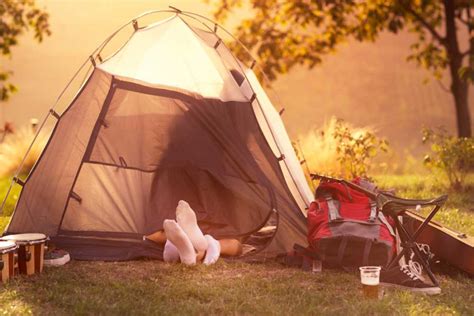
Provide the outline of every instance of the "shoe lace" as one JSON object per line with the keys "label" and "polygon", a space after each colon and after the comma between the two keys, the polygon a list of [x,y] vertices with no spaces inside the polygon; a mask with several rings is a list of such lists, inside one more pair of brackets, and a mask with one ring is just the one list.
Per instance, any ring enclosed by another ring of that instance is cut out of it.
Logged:
{"label": "shoe lace", "polygon": [[422,275],[423,269],[422,265],[418,262],[413,260],[409,260],[408,264],[408,268],[409,266],[411,272],[416,275],[419,279],[422,279]]}
{"label": "shoe lace", "polygon": [[434,255],[430,250],[430,246],[427,244],[416,243],[418,250],[425,255],[426,255],[427,259],[430,260],[434,257]]}
{"label": "shoe lace", "polygon": [[[421,280],[423,280],[422,274],[423,270],[423,266],[417,261],[415,260],[415,256],[414,252],[411,252],[410,257],[408,261],[407,268]],[[430,248],[428,244],[423,244],[417,243],[418,250],[424,255],[425,255],[427,260],[431,260],[434,256],[434,255],[435,254],[431,253]]]}
{"label": "shoe lace", "polygon": [[[417,270],[413,269],[411,264],[407,264],[400,267],[400,270],[409,277],[414,280],[421,280],[420,278]],[[409,261],[412,262],[414,261]]]}

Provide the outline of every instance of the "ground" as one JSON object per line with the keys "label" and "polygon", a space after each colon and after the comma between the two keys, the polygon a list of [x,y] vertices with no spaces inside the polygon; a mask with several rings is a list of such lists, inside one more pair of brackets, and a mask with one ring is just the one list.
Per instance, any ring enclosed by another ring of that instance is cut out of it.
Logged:
{"label": "ground", "polygon": [[248,264],[221,261],[213,267],[188,267],[153,261],[135,261],[115,263],[91,262],[72,262],[63,267],[46,269],[43,274],[31,277],[20,277],[7,284],[0,295],[0,311],[9,314],[103,314],[281,314],[289,315],[310,314],[346,315],[439,313],[444,314],[472,314],[474,310],[474,281],[458,275],[453,277],[441,276],[440,280],[443,287],[443,294],[432,297],[399,291],[387,292],[382,300],[374,302],[362,298],[357,275],[335,271],[326,271],[320,274],[312,274],[296,269],[284,267],[276,263]]}
{"label": "ground", "polygon": [[[140,260],[141,261],[110,263],[102,262],[72,262],[60,268],[46,268],[42,274],[30,277],[19,276],[6,284],[0,292],[0,313],[5,314],[176,314],[311,314],[352,315],[383,314],[455,314],[474,315],[474,279],[455,271],[437,274],[442,286],[442,295],[427,296],[396,290],[387,290],[383,299],[375,302],[363,299],[357,274],[326,270],[318,274],[313,274],[272,262],[254,264],[220,261],[213,267],[196,266],[192,267],[166,264],[158,261]],[[442,210],[437,219],[455,229],[474,235],[474,177],[469,177],[470,187],[463,193],[450,192],[450,199],[446,208]],[[400,195],[410,197],[425,197],[437,195],[446,191],[443,184],[425,176],[381,176],[376,178],[379,185],[397,188]]]}

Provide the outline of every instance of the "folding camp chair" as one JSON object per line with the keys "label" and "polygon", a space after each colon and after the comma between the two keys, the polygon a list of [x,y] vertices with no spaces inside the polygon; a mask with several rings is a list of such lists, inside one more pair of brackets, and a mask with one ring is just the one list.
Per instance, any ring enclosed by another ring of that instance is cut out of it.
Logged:
{"label": "folding camp chair", "polygon": [[[398,264],[399,260],[404,256],[408,256],[411,250],[414,254],[417,260],[423,267],[431,280],[435,286],[439,286],[439,283],[430,269],[428,261],[421,253],[417,246],[416,241],[419,236],[446,201],[448,196],[447,195],[443,195],[437,198],[429,200],[423,200],[403,199],[387,193],[379,193],[376,197],[377,204],[381,206],[381,210],[383,214],[392,218],[396,224],[396,228],[400,237],[402,250],[397,255],[388,265],[387,268],[390,268]],[[434,207],[420,226],[416,230],[413,234],[410,234],[400,221],[399,217],[409,208],[416,208],[419,207]]]}
{"label": "folding camp chair", "polygon": [[[404,256],[408,256],[411,250],[414,254],[417,260],[423,267],[434,285],[439,286],[439,283],[432,272],[429,266],[428,260],[424,258],[417,246],[416,241],[419,236],[446,201],[449,196],[443,195],[434,199],[426,199],[420,200],[399,198],[390,193],[372,188],[363,187],[352,182],[341,179],[336,179],[331,177],[315,174],[311,174],[312,180],[331,181],[339,182],[343,184],[365,194],[375,201],[377,208],[377,212],[380,211],[385,215],[393,219],[400,237],[402,250],[397,255],[387,266],[388,269],[398,264],[399,260]],[[430,213],[414,233],[410,234],[398,218],[408,209],[419,207],[433,207]]]}

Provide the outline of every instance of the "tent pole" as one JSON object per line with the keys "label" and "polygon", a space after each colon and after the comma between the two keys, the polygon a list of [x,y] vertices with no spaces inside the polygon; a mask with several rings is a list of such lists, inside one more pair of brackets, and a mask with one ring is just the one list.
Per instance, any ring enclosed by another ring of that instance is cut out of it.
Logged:
{"label": "tent pole", "polygon": [[[214,25],[219,27],[223,30],[242,46],[253,60],[252,66],[255,66],[256,60],[242,42],[235,38],[231,33],[215,22],[201,15],[182,11],[180,11],[179,14],[184,15],[195,20],[199,22],[204,26],[210,31],[213,32],[213,30],[206,24],[192,15],[195,15],[214,24]],[[252,87],[248,78],[241,64],[221,38],[215,33],[216,37],[220,40],[218,43],[222,43],[226,49],[230,52],[232,57],[236,62],[239,67],[241,72],[245,79],[249,84],[249,86],[253,93],[252,99],[249,101],[252,103],[256,94]],[[279,157],[284,157],[281,146],[279,144],[276,140],[275,134],[270,125],[269,120],[267,116],[264,112],[262,106],[256,97],[256,101],[260,109],[274,141],[278,149],[279,153]],[[295,178],[293,176],[291,172],[289,172],[291,178],[294,184],[302,199],[305,203],[308,208],[309,206],[305,201],[304,194],[300,189]],[[291,171],[285,159],[283,159],[283,163],[284,163],[288,171]],[[265,75],[260,66],[261,73]],[[181,18],[183,22],[190,26]]]}
{"label": "tent pole", "polygon": [[[15,183],[14,178],[18,178],[26,160],[26,159],[44,126],[47,120],[51,114],[49,111],[44,118],[37,131],[20,164],[13,176],[6,194],[1,205],[0,210],[0,216],[3,215],[3,210],[12,188]],[[90,56],[93,56],[98,50],[102,51],[104,47],[108,44],[113,37],[124,28],[135,20],[144,16],[154,13],[168,12],[169,13],[176,12],[173,10],[157,10],[146,12],[140,15],[121,26],[101,43],[92,53]],[[74,80],[87,63],[91,60],[89,56],[84,62],[78,69],[69,81],[59,95],[50,110],[54,110],[57,105],[63,96]]]}
{"label": "tent pole", "polygon": [[303,160],[301,163],[303,164],[304,163],[306,167],[307,173],[308,171],[308,176],[311,176],[312,173],[309,167],[308,161],[307,161],[305,157],[304,152],[301,146],[301,145],[299,138],[296,142],[298,147],[298,149],[301,153],[301,156]]}
{"label": "tent pole", "polygon": [[253,59],[250,69],[253,69],[255,65],[258,67],[262,75],[265,82],[270,88],[274,93],[281,108],[282,103],[280,98],[276,92],[273,88],[271,88],[270,80],[259,63],[256,62],[257,60],[246,46],[237,38],[229,31],[222,26],[216,22],[202,15],[196,13],[185,11],[178,10],[176,14],[186,15],[184,16],[192,17],[196,20],[200,22],[204,25],[210,30],[212,29],[207,25],[195,18],[195,16],[214,24],[214,28],[213,32],[216,33],[217,29],[219,28],[232,38],[236,42],[242,47],[251,59]]}
{"label": "tent pole", "polygon": [[90,58],[87,58],[84,62],[74,74],[73,76],[66,85],[57,98],[55,102],[42,121],[34,137],[21,161],[19,166],[15,172],[10,183],[10,185],[4,198],[0,208],[0,216],[3,215],[3,210],[10,193],[11,193],[12,188],[15,183],[14,179],[17,178],[19,179],[19,175],[33,146],[39,136],[45,125],[50,115],[52,115],[51,110],[54,111],[54,109],[57,105],[63,96],[66,91],[80,72],[88,62]]}
{"label": "tent pole", "polygon": [[[118,28],[95,49],[90,56],[101,52],[114,37],[118,33],[128,25],[135,22],[139,19],[146,16],[157,13],[175,13],[178,15],[183,15],[194,19],[206,26],[212,33],[214,31],[208,25],[196,18],[197,17],[214,24],[215,31],[219,28],[227,34],[242,47],[253,60],[253,65],[256,60],[252,55],[248,48],[238,39],[223,27],[214,21],[202,15],[177,9],[171,6],[170,9],[160,10],[154,10],[145,12],[133,18]],[[26,152],[26,153],[16,172],[14,177],[18,177],[18,176],[22,169],[27,157],[51,113],[52,112],[48,112],[37,131],[33,140]],[[90,60],[89,56],[72,77],[60,94],[51,109],[55,108],[66,91],[79,73]],[[4,206],[13,186],[15,182],[12,180],[9,188],[0,208],[0,215],[2,215]],[[270,81],[259,65],[257,64],[261,71],[261,72],[267,83]],[[249,81],[239,62],[238,64],[247,82]],[[264,115],[267,125],[269,125],[266,115]],[[263,113],[262,107],[258,101],[259,106]],[[282,150],[279,147],[280,155]],[[235,55],[231,54],[235,60]],[[272,131],[273,138],[276,139]],[[227,49],[229,48],[224,44]],[[219,39],[221,38],[216,35]]]}

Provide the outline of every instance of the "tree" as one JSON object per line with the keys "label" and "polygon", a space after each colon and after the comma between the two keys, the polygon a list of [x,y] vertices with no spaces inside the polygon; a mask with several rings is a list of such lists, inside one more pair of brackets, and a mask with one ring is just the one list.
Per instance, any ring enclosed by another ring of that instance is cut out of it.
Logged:
{"label": "tree", "polygon": [[[284,73],[297,64],[305,65],[311,68],[321,62],[321,56],[334,50],[338,44],[350,38],[360,41],[375,41],[380,32],[385,31],[396,33],[405,30],[415,34],[417,39],[411,46],[411,52],[408,59],[429,70],[438,81],[442,76],[443,71],[447,69],[451,80],[450,91],[454,99],[458,133],[458,137],[472,137],[471,120],[468,103],[468,87],[474,80],[474,0],[368,0],[364,1],[352,0],[247,0],[218,0],[218,6],[215,15],[218,20],[224,21],[231,10],[238,7],[249,6],[254,10],[252,17],[242,20],[235,33],[240,41],[255,52],[263,64],[263,69],[272,80],[277,74]],[[242,59],[245,55],[243,49],[235,45],[236,52]],[[468,47],[462,52],[461,47]],[[461,43],[466,38],[466,43]]]}
{"label": "tree", "polygon": [[[0,0],[0,52],[3,57],[11,57],[11,47],[18,45],[18,37],[31,29],[34,31],[34,38],[40,43],[45,37],[51,34],[48,21],[50,16],[45,12],[37,8],[34,0]],[[0,101],[6,101],[16,90],[15,86],[9,82],[9,78],[12,72],[4,70],[0,67]]]}

